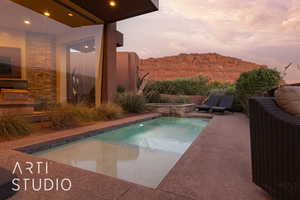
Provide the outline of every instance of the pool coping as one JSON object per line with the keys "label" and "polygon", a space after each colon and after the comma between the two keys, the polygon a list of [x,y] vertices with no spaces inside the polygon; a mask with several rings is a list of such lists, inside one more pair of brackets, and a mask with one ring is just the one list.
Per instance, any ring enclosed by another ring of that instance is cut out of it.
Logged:
{"label": "pool coping", "polygon": [[77,141],[83,139],[98,135],[103,134],[103,133],[127,126],[133,124],[161,117],[162,116],[151,116],[149,117],[129,122],[119,124],[111,126],[93,130],[73,135],[61,138],[48,141],[30,145],[28,146],[21,147],[14,149],[14,150],[29,154],[35,153],[41,151],[46,150],[66,144]]}
{"label": "pool coping", "polygon": [[[29,153],[33,151],[38,151],[42,149],[45,149],[64,144],[70,142],[89,137],[97,135],[107,131],[113,130],[119,128],[143,121],[161,117],[162,115],[158,113],[150,113],[148,114],[144,114],[136,116],[128,117],[116,120],[109,121],[105,122],[102,122],[91,125],[70,129],[58,131],[52,133],[46,134],[40,134],[35,136],[31,136],[11,141],[2,142],[0,147],[0,151],[7,150],[13,150],[18,151],[24,153]],[[43,148],[44,145],[48,148]]]}

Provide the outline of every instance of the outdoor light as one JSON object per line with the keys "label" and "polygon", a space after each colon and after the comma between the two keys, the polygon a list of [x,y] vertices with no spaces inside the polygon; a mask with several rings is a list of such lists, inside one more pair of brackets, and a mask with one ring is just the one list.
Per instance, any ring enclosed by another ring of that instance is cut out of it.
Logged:
{"label": "outdoor light", "polygon": [[87,45],[85,45],[84,48],[88,49],[90,47]]}
{"label": "outdoor light", "polygon": [[45,16],[49,17],[51,14],[47,11],[45,11],[44,14]]}
{"label": "outdoor light", "polygon": [[116,2],[112,0],[113,1],[109,1],[109,5],[112,7],[115,7],[116,6]]}
{"label": "outdoor light", "polygon": [[28,20],[24,20],[24,23],[28,25],[30,25],[32,23]]}
{"label": "outdoor light", "polygon": [[74,15],[72,13],[68,13],[68,16],[73,17]]}

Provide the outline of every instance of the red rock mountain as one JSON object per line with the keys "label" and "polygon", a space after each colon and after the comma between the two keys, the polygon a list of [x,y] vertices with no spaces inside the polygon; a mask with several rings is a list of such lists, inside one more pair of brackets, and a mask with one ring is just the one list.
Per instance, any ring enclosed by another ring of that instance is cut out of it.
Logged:
{"label": "red rock mountain", "polygon": [[186,78],[201,75],[205,76],[209,78],[213,81],[228,82],[234,82],[240,75],[243,72],[249,71],[254,69],[266,67],[266,66],[244,61],[236,58],[223,56],[215,53],[207,53],[205,54],[179,54],[178,56],[174,56],[159,58],[152,58],[141,60],[140,67],[140,74],[143,75],[149,72],[151,80],[172,80],[185,77]]}

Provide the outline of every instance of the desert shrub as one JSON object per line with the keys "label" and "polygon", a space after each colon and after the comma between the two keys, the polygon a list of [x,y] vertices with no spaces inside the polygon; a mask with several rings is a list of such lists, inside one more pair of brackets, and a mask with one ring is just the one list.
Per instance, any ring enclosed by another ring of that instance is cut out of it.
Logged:
{"label": "desert shrub", "polygon": [[150,91],[146,92],[148,93],[144,93],[144,96],[147,103],[168,103],[172,102],[170,98],[166,97],[164,97],[158,92],[160,91],[154,90]]}
{"label": "desert shrub", "polygon": [[235,84],[226,82],[212,81],[214,82],[210,82],[209,84],[209,88],[212,89],[221,89],[234,88],[235,86]]}
{"label": "desert shrub", "polygon": [[212,89],[209,91],[209,95],[221,95],[219,96],[226,95],[234,95],[234,96],[236,95],[236,91],[234,87],[229,87],[227,88],[216,88]]}
{"label": "desert shrub", "polygon": [[213,88],[215,89],[211,89],[209,92],[209,95],[221,95],[219,96],[225,95],[226,91],[226,89],[224,88]]}
{"label": "desert shrub", "polygon": [[278,86],[281,80],[280,73],[277,71],[273,69],[261,68],[263,69],[258,69],[247,72],[241,74],[240,78],[237,80],[236,85],[236,93],[243,108],[246,113],[248,113],[249,108],[248,107],[248,101],[250,97],[257,96],[264,96],[268,90],[272,89],[274,87]]}
{"label": "desert shrub", "polygon": [[117,88],[117,93],[125,93],[126,92],[126,88],[121,85],[118,85]]}
{"label": "desert shrub", "polygon": [[235,84],[231,83],[226,83],[228,82],[222,83],[223,82],[213,81],[215,82],[210,82],[209,85],[209,95],[234,95],[235,93]]}
{"label": "desert shrub", "polygon": [[181,98],[174,99],[176,100],[173,102],[180,104],[187,104],[191,103],[190,99],[181,97]]}
{"label": "desert shrub", "polygon": [[209,81],[207,78],[200,76],[193,78],[182,78],[174,80],[154,81],[148,83],[144,90],[146,93],[150,91],[157,91],[161,94],[180,95],[207,95],[207,94],[209,90]]}
{"label": "desert shrub", "polygon": [[144,96],[147,103],[161,103],[161,100],[162,98],[159,92],[160,91],[155,90],[151,90],[147,92],[144,92]]}
{"label": "desert shrub", "polygon": [[66,105],[62,106],[58,106],[48,111],[47,113],[49,120],[51,129],[52,128],[57,129],[61,129],[72,128],[80,125],[81,119],[80,121],[81,118],[77,112],[78,111],[74,110],[74,106]]}
{"label": "desert shrub", "polygon": [[120,105],[123,109],[125,111],[131,113],[141,113],[145,111],[146,109],[146,101],[144,97],[144,96],[131,93],[123,93],[125,94],[118,95],[116,99],[116,103]]}
{"label": "desert shrub", "polygon": [[157,103],[172,103],[172,100],[170,98],[166,97],[161,97],[160,102]]}
{"label": "desert shrub", "polygon": [[103,104],[99,106],[99,107],[95,109],[95,119],[98,120],[112,120],[117,118],[121,116],[123,112],[123,108],[116,104],[112,104],[110,103],[108,104]]}
{"label": "desert shrub", "polygon": [[19,116],[6,113],[7,114],[2,114],[0,117],[0,136],[3,138],[17,137],[18,136],[27,135],[31,133],[32,131],[32,127],[30,123],[21,117]]}
{"label": "desert shrub", "polygon": [[73,115],[77,116],[80,121],[82,122],[86,122],[93,121],[94,119],[94,110],[90,107],[87,106],[83,104],[78,104],[76,105],[70,104],[66,105],[64,105],[64,108],[69,110]]}
{"label": "desert shrub", "polygon": [[228,87],[230,88],[226,88],[225,91],[225,95],[231,95],[236,96],[236,88],[234,87]]}

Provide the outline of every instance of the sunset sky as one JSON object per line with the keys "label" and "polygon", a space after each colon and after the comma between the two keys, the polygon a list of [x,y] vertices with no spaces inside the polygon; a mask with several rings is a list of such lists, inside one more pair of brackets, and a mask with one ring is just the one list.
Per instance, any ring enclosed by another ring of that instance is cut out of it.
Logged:
{"label": "sunset sky", "polygon": [[[172,55],[176,55],[180,53],[202,53],[215,52],[223,55],[241,58],[245,60],[280,68],[291,62],[295,64],[300,64],[300,0],[207,0],[203,1],[197,0],[160,0],[160,11],[120,22],[118,24],[118,29],[125,34],[125,46],[118,51],[136,51],[141,58],[160,57]],[[300,81],[300,69],[293,67],[289,73],[287,79],[293,82]]]}

